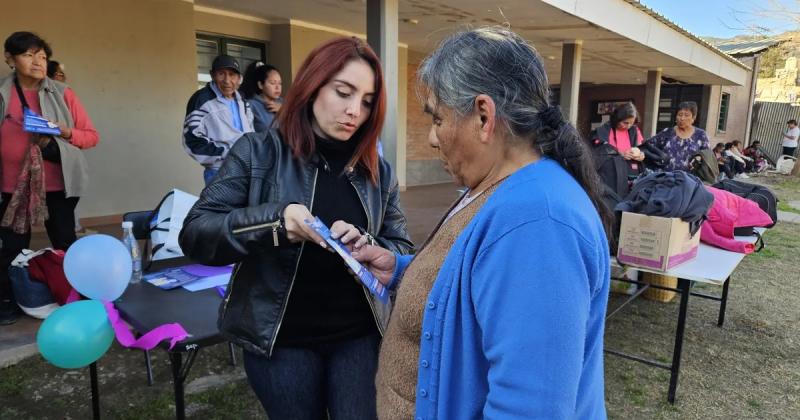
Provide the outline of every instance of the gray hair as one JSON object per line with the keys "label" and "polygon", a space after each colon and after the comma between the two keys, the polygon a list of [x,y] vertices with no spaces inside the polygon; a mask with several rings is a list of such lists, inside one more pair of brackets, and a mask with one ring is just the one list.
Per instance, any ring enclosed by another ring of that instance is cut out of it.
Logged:
{"label": "gray hair", "polygon": [[461,117],[472,113],[475,96],[482,94],[490,96],[495,103],[497,117],[504,122],[513,135],[521,137],[530,137],[536,133],[540,124],[536,115],[548,108],[550,91],[547,78],[541,58],[534,48],[515,33],[503,27],[486,27],[458,33],[444,40],[436,51],[424,60],[418,71],[418,79],[426,90],[418,93],[421,98],[431,95],[437,102],[451,108]]}
{"label": "gray hair", "polygon": [[436,101],[435,106],[443,105],[455,111],[458,116],[466,116],[473,112],[475,98],[482,94],[488,95],[495,103],[496,117],[505,124],[512,135],[527,142],[543,156],[553,159],[569,172],[584,189],[599,213],[608,234],[610,230],[612,214],[601,198],[602,186],[587,145],[572,125],[566,121],[558,108],[549,104],[550,91],[547,76],[541,58],[533,47],[508,28],[494,26],[456,33],[443,41],[437,50],[423,61],[418,72],[420,96],[426,102],[431,95]]}

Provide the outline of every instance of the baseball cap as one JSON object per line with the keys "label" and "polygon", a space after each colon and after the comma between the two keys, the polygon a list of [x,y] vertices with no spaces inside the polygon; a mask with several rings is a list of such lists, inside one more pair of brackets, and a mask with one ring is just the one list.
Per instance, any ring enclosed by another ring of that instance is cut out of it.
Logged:
{"label": "baseball cap", "polygon": [[230,69],[234,71],[239,74],[241,74],[239,63],[232,57],[227,55],[218,55],[213,61],[211,71],[212,73],[218,70],[225,69]]}

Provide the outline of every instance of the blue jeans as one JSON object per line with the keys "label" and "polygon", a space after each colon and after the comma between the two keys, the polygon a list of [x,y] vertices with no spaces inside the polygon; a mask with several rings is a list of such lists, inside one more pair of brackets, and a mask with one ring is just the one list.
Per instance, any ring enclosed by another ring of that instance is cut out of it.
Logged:
{"label": "blue jeans", "polygon": [[219,170],[220,169],[212,168],[205,168],[203,174],[204,181],[206,186],[210,184],[210,183],[217,174]]}
{"label": "blue jeans", "polygon": [[303,348],[275,347],[271,360],[244,350],[244,367],[250,384],[265,410],[270,420],[317,420],[329,418],[333,420],[372,419],[377,418],[375,382],[380,337],[376,334],[346,341]]}

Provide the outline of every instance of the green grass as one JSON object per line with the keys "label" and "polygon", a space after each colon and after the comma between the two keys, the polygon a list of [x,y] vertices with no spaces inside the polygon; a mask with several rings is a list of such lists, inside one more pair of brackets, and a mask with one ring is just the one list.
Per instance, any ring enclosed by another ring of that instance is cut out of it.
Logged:
{"label": "green grass", "polygon": [[21,394],[24,389],[24,377],[21,371],[10,370],[6,373],[5,371],[0,377],[0,395],[11,397],[15,397]]}
{"label": "green grass", "polygon": [[[676,405],[666,404],[666,394],[669,378],[668,372],[612,356],[606,356],[606,405],[610,419],[759,418],[795,418],[800,409],[800,398],[787,398],[786,395],[797,395],[800,378],[800,348],[796,341],[800,331],[796,309],[800,304],[800,272],[795,268],[800,244],[800,224],[780,223],[765,234],[766,247],[761,252],[747,256],[732,275],[725,326],[721,328],[715,326],[719,307],[715,302],[694,298],[690,299]],[[678,305],[676,300],[668,304],[637,300],[609,321],[606,328],[606,343],[608,347],[631,354],[644,355],[662,361],[671,354]],[[718,295],[721,288],[708,286],[704,292]],[[800,189],[800,181],[782,182],[795,185]],[[614,306],[621,298],[613,297],[610,306]]]}

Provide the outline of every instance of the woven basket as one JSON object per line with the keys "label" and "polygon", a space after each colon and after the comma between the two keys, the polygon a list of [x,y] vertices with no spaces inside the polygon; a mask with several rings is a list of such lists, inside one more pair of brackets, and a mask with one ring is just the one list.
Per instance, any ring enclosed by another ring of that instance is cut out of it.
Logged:
{"label": "woven basket", "polygon": [[[655,285],[667,287],[677,288],[678,281],[677,277],[642,272],[640,277],[643,282]],[[661,302],[671,302],[678,293],[671,291],[663,290],[655,288],[649,288],[643,293],[643,297],[649,300]]]}

